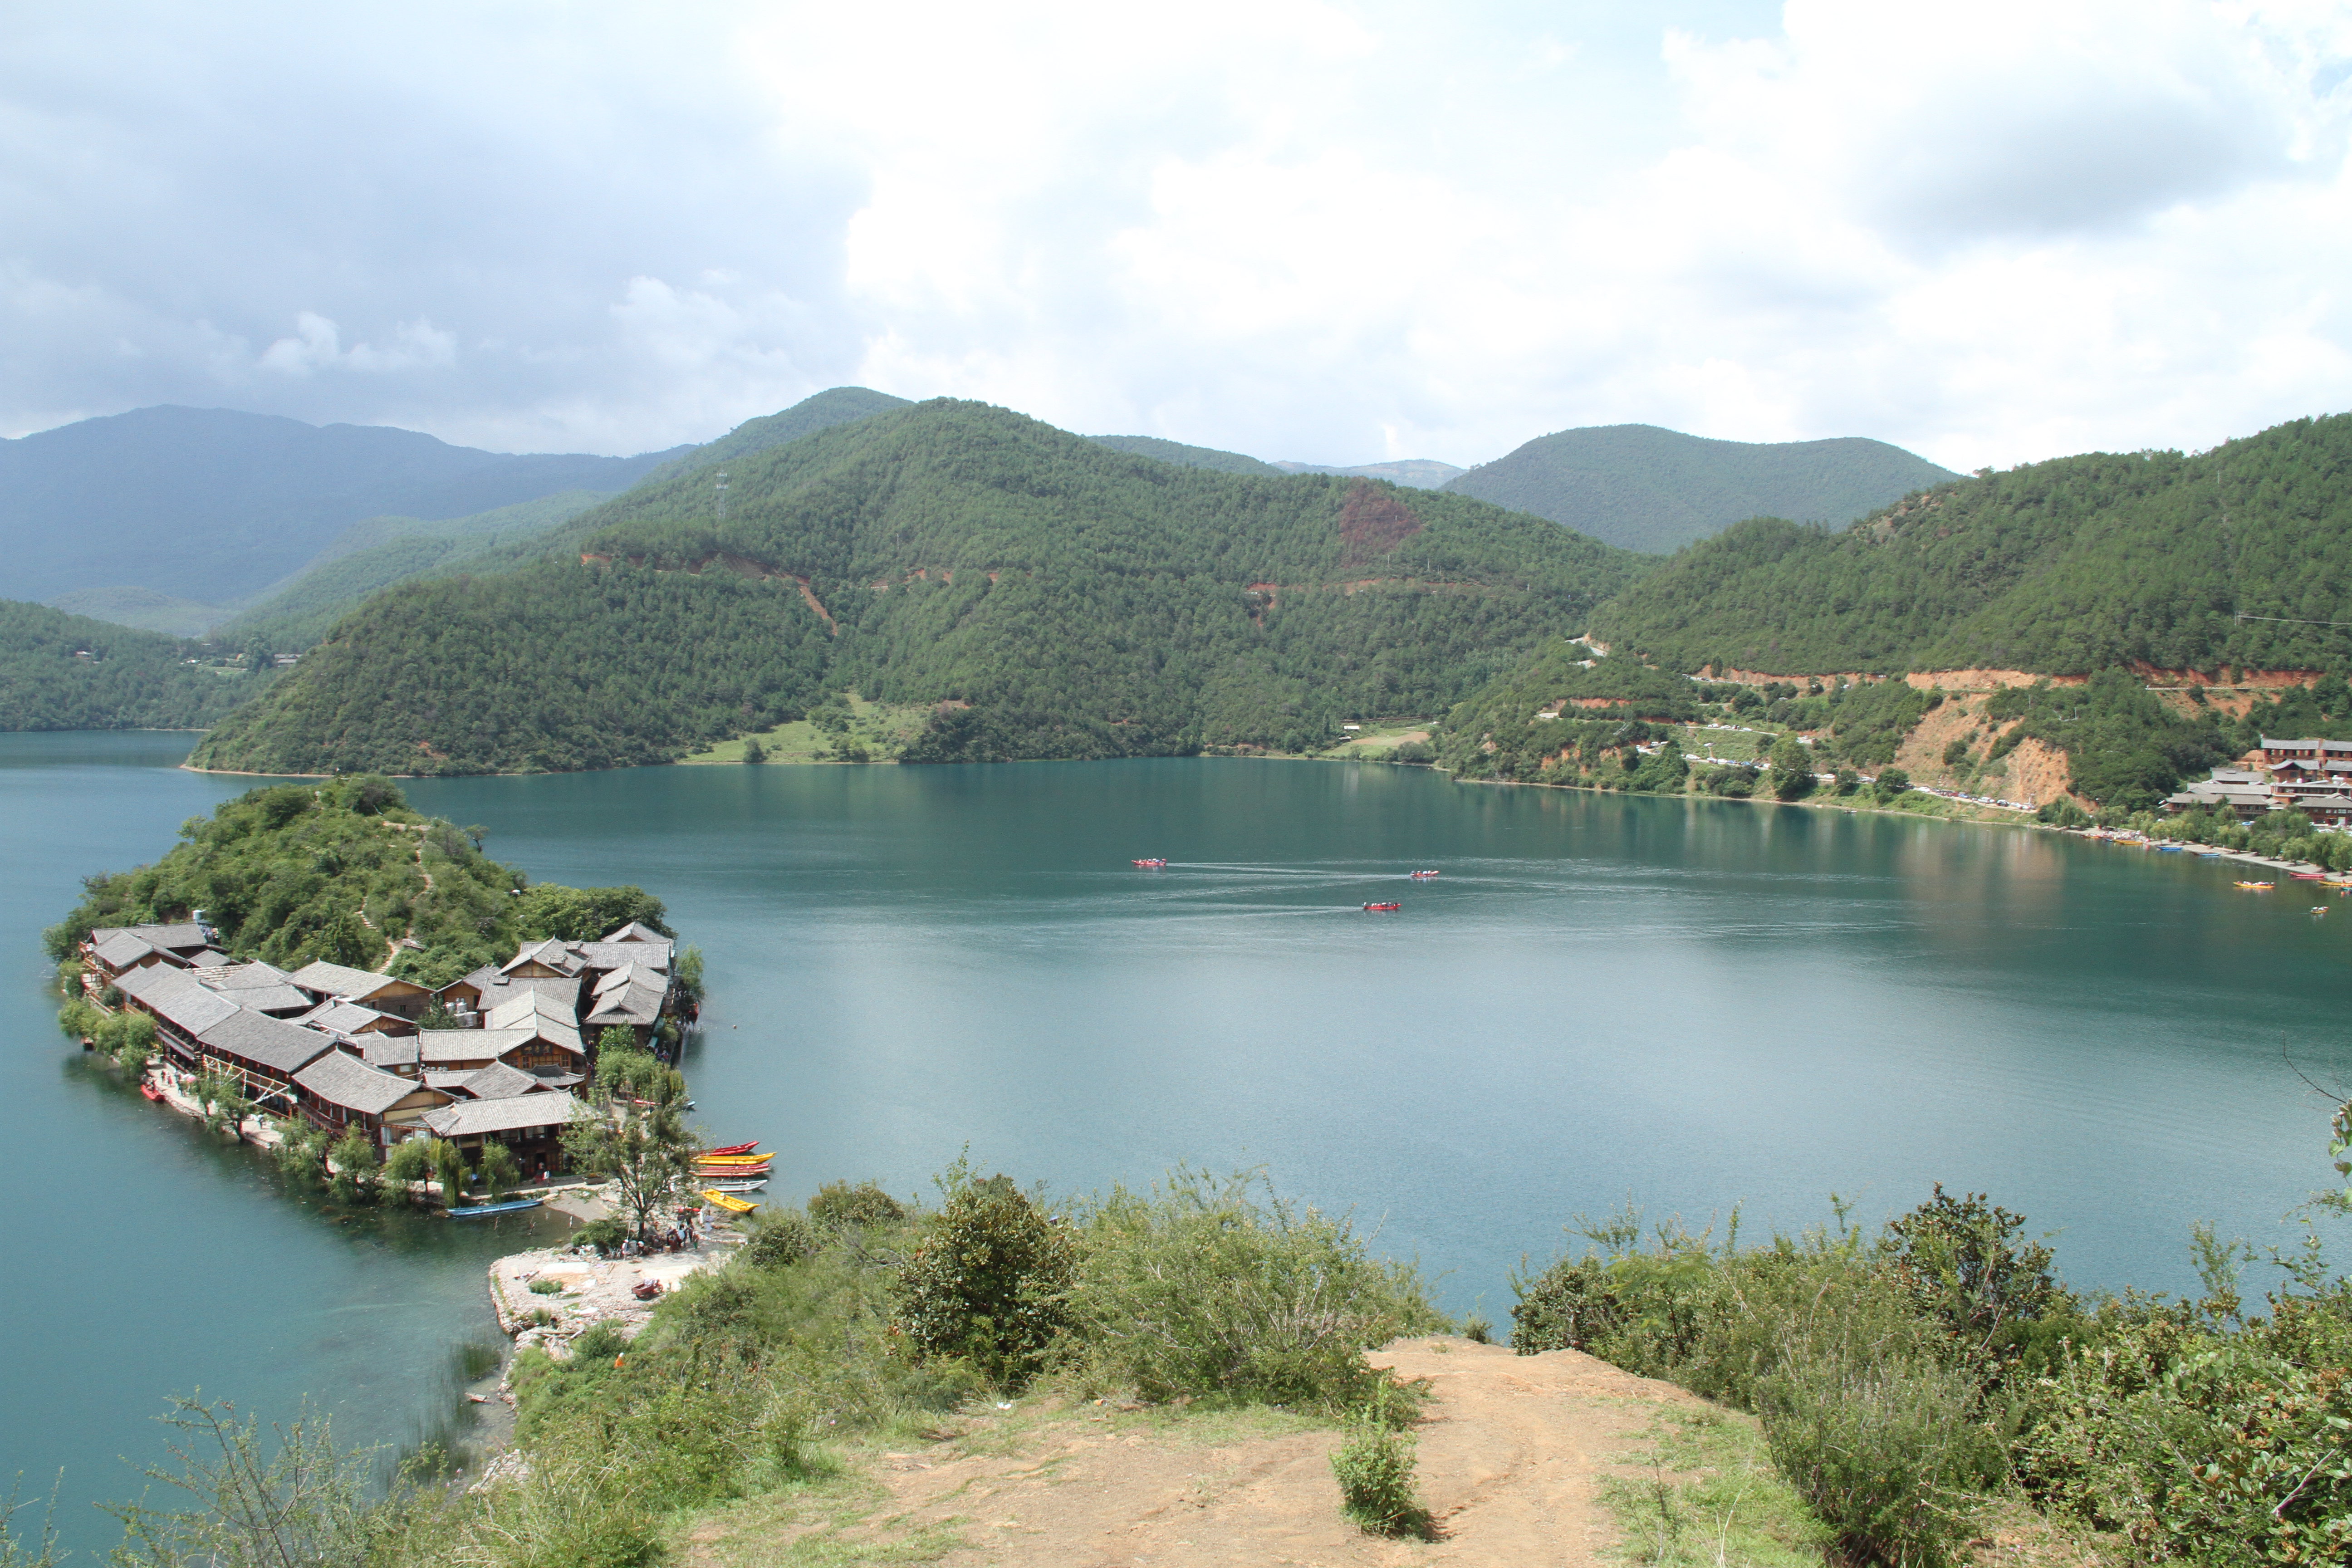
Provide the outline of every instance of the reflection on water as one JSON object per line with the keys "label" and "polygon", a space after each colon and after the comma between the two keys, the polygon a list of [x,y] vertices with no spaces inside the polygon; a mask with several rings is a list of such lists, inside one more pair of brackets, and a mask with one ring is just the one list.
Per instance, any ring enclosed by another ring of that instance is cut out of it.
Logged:
{"label": "reflection on water", "polygon": [[[780,1152],[771,1200],[793,1201],[839,1175],[914,1192],[969,1142],[975,1163],[1069,1188],[1148,1179],[1174,1162],[1269,1165],[1284,1189],[1377,1224],[1384,1248],[1420,1255],[1454,1306],[1507,1314],[1510,1268],[1558,1250],[1563,1221],[1633,1198],[1651,1210],[1804,1225],[1839,1191],[1873,1218],[1948,1186],[1985,1191],[2051,1229],[2077,1283],[2183,1288],[2193,1219],[2274,1241],[2279,1214],[2326,1176],[2324,1110],[2286,1065],[2346,1078],[2347,1051],[2324,1026],[2343,997],[2347,929],[2232,892],[2216,865],[2020,832],[1760,805],[1454,785],[1425,770],[1175,759],[984,768],[702,768],[414,784],[420,807],[490,827],[489,851],[544,879],[646,885],[709,958],[709,1026],[687,1063],[716,1141],[760,1137]],[[181,821],[252,783],[175,772],[185,736],[0,736],[0,808],[6,812],[5,1183],[30,1245],[1,1286],[19,1351],[0,1377],[9,1408],[59,1414],[8,1426],[0,1464],[85,1498],[129,1488],[114,1456],[152,1457],[162,1394],[197,1387],[279,1414],[311,1394],[348,1430],[409,1446],[445,1437],[462,1342],[488,1335],[481,1268],[556,1222],[458,1228],[419,1218],[350,1221],[280,1195],[266,1165],[159,1114],[62,1047],[50,1024],[37,931],[71,903],[79,876],[159,852]]]}

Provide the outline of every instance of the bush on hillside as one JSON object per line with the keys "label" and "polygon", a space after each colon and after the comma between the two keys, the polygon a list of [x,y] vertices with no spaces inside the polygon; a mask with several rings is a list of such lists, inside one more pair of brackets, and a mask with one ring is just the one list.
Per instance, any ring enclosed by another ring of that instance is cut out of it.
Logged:
{"label": "bush on hillside", "polygon": [[1076,1257],[1066,1224],[1045,1215],[1003,1174],[975,1180],[961,1163],[947,1177],[947,1200],[921,1242],[898,1272],[892,1324],[920,1359],[962,1359],[993,1382],[1018,1387],[1034,1374],[1068,1321],[1067,1296],[1076,1274]]}
{"label": "bush on hillside", "polygon": [[1181,1166],[1149,1194],[1116,1187],[1080,1214],[1081,1260],[1070,1306],[1076,1351],[1093,1377],[1154,1400],[1187,1395],[1339,1412],[1359,1407],[1378,1395],[1387,1379],[1365,1363],[1362,1352],[1404,1334],[1447,1328],[1413,1268],[1373,1259],[1349,1221],[1297,1205],[1274,1194],[1261,1173],[1218,1178]]}
{"label": "bush on hillside", "polygon": [[866,1227],[902,1223],[907,1217],[905,1207],[872,1181],[853,1185],[840,1179],[823,1185],[809,1200],[806,1206],[811,1218],[823,1225]]}

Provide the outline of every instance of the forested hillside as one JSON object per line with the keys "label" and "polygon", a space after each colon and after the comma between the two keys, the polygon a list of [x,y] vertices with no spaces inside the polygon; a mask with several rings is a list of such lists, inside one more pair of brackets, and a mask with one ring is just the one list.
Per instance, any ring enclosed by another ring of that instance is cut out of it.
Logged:
{"label": "forested hillside", "polygon": [[1547,517],[1600,540],[1643,552],[1664,553],[1752,517],[1766,516],[1843,524],[1913,492],[1958,477],[1897,447],[1862,437],[1773,444],[1717,441],[1640,424],[1570,429],[1532,440],[1500,459],[1473,468],[1446,483],[1447,489]]}
{"label": "forested hillside", "polygon": [[1765,520],[1748,522],[1676,555],[1595,618],[1597,635],[1680,670],[1710,664],[1791,673],[1979,668],[2076,674],[2139,662],[2163,668],[2341,668],[2347,660],[2347,629],[2307,623],[2352,620],[2352,416],[2299,420],[2191,458],[2170,452],[2074,457],[1944,484],[1841,531]]}
{"label": "forested hillside", "polygon": [[565,492],[461,519],[440,521],[396,517],[371,519],[344,531],[303,571],[214,629],[214,638],[236,645],[258,637],[283,653],[310,647],[368,595],[402,582],[468,569],[492,552],[539,537],[609,498],[603,493],[584,490]]}
{"label": "forested hillside", "polygon": [[800,439],[810,434],[911,405],[907,399],[863,387],[844,385],[817,393],[778,413],[747,420],[716,441],[684,450],[644,478],[650,482],[675,479],[689,472],[709,470]]}
{"label": "forested hillside", "polygon": [[165,406],[100,417],[0,443],[0,546],[7,552],[9,593],[41,601],[78,590],[129,586],[206,605],[231,605],[290,574],[352,523],[384,514],[453,519],[573,489],[615,493],[641,480],[672,453],[624,458],[581,455],[509,455],[456,447],[422,433],[378,426],[310,426],[292,419],[226,410]]}
{"label": "forested hillside", "polygon": [[1278,477],[1284,469],[1246,455],[1143,436],[1097,436],[1087,438],[1114,450],[1184,466],[1203,468],[1223,472]]}
{"label": "forested hillside", "polygon": [[250,672],[214,662],[187,662],[205,650],[180,639],[75,616],[37,605],[0,600],[0,731],[203,728],[269,685],[273,671]]}
{"label": "forested hillside", "polygon": [[550,560],[518,574],[405,586],[369,603],[271,696],[218,728],[196,754],[198,765],[291,771],[451,772],[599,766],[666,760],[733,731],[767,729],[830,690],[944,707],[910,759],[1150,755],[1213,744],[1321,744],[1345,721],[1451,706],[1547,636],[1571,629],[1631,576],[1638,559],[1533,519],[1465,499],[1328,477],[1240,477],[1129,456],[998,407],[940,400],[860,419],[731,461],[728,516],[718,519],[702,473],[654,480],[566,527],[590,561]]}

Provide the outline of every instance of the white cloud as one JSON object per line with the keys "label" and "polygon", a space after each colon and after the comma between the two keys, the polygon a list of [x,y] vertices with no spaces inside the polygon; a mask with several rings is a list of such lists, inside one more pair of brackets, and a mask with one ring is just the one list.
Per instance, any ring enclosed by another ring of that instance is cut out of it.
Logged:
{"label": "white cloud", "polygon": [[297,316],[297,335],[277,339],[257,361],[262,370],[289,376],[308,376],[319,371],[340,369],[379,374],[451,366],[457,363],[456,337],[424,319],[397,325],[384,345],[361,342],[345,350],[341,345],[341,330],[335,321],[307,310]]}
{"label": "white cloud", "polygon": [[698,439],[838,381],[991,399],[1082,430],[1134,430],[1309,460],[1494,457],[1536,433],[1635,419],[1750,440],[1874,434],[1962,468],[2100,446],[2205,445],[2282,418],[2351,404],[2352,327],[2335,273],[2347,241],[2352,19],[2339,4],[1991,0],[1965,9],[1813,0],[1420,7],[1391,0],[1215,0],[1174,13],[1055,3],[992,8],[717,5],[696,29],[621,7],[457,6],[338,18],[268,4],[209,20],[131,4],[0,22],[0,331],[22,348],[0,364],[0,426],[172,399],[402,424],[507,448],[630,450]]}

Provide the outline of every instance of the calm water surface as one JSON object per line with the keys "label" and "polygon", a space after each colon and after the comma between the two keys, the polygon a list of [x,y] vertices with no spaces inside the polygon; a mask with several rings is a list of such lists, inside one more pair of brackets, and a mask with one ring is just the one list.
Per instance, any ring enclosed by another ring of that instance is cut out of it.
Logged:
{"label": "calm water surface", "polygon": [[[420,808],[490,828],[489,852],[546,880],[646,885],[708,958],[711,1002],[688,1068],[710,1133],[778,1148],[776,1199],[845,1174],[912,1194],[968,1143],[975,1164],[1071,1189],[1147,1180],[1174,1163],[1268,1166],[1284,1190],[1377,1225],[1384,1249],[1421,1257],[1452,1306],[1507,1318],[1512,1266],[1555,1253],[1568,1215],[1635,1201],[1703,1223],[1743,1203],[1748,1224],[1815,1222],[1835,1190],[1874,1219],[1922,1200],[1933,1182],[1987,1192],[2056,1232],[2063,1270],[2079,1286],[2185,1288],[2191,1222],[2284,1242],[2279,1215],[2325,1178],[2326,1105],[2295,1077],[2352,1078],[2342,1031],[2352,910],[2315,921],[2302,890],[2241,896],[2221,866],[2018,832],[1743,805],[1457,786],[1426,771],[1174,759],[964,769],[712,768],[414,784]],[[308,1392],[357,1434],[402,1440],[445,1413],[450,1345],[489,1332],[481,1268],[533,1230],[345,1223],[285,1197],[252,1158],[214,1147],[82,1063],[55,1035],[37,931],[72,903],[79,876],[157,855],[183,820],[251,783],[176,772],[185,737],[0,736],[5,867],[0,1171],[21,1243],[8,1271],[0,1468],[43,1488],[63,1465],[66,1524],[84,1542],[83,1500],[124,1494],[159,1449],[162,1397],[197,1387],[279,1415]]]}

